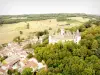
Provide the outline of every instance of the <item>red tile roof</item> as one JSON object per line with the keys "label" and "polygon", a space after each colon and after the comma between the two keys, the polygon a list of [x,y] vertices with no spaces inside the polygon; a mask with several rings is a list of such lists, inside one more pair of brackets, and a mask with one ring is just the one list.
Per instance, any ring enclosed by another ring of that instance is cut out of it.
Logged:
{"label": "red tile roof", "polygon": [[28,61],[25,65],[25,67],[23,68],[29,67],[33,67],[34,68],[38,66],[38,64],[32,61]]}
{"label": "red tile roof", "polygon": [[4,72],[3,73],[6,71],[0,68],[0,72]]}

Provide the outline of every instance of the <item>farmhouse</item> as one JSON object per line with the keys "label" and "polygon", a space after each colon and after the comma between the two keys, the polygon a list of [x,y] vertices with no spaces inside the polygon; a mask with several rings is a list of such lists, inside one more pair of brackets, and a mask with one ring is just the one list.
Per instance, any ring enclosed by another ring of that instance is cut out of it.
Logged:
{"label": "farmhouse", "polygon": [[61,31],[59,35],[50,35],[49,38],[49,44],[52,43],[52,44],[56,43],[60,41],[64,42],[67,41],[73,41],[78,44],[81,39],[81,36],[79,30],[77,30],[77,31],[72,33],[69,31],[66,32],[66,34],[64,29],[61,29]]}

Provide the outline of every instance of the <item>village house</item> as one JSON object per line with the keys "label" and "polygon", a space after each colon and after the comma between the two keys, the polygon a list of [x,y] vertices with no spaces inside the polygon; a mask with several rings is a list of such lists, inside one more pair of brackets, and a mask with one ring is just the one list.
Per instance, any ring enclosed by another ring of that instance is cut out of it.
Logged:
{"label": "village house", "polygon": [[20,57],[18,56],[14,56],[10,57],[6,59],[4,64],[0,67],[0,75],[3,75],[5,73],[6,74],[9,68],[11,70],[17,69],[20,73],[24,70],[22,69],[28,68],[32,68],[33,72],[35,72],[43,68],[44,68],[46,71],[47,67],[46,65],[42,63],[37,61],[38,60],[34,58],[28,59],[20,59]]}
{"label": "village house", "polygon": [[14,65],[18,63],[20,61],[20,57],[18,55],[15,55],[11,56],[4,60],[0,69],[5,71],[6,73],[8,69],[17,69],[13,67],[15,66]]}
{"label": "village house", "polygon": [[49,35],[49,44],[52,44],[50,43],[54,44],[60,41],[63,42],[69,41],[73,41],[78,44],[81,39],[81,36],[79,30],[77,30],[77,31],[72,33],[68,30],[67,32],[66,30],[66,34],[64,29],[63,29],[62,28],[60,34],[56,35]]}
{"label": "village house", "polygon": [[9,57],[13,55],[18,55],[23,58],[27,57],[27,54],[25,50],[22,50],[24,49],[17,44],[18,43],[10,42],[11,43],[7,43],[9,44],[0,51],[0,56],[4,57],[2,56],[8,56]]}
{"label": "village house", "polygon": [[33,69],[33,72],[37,71],[42,68],[45,68],[46,66],[42,64],[43,63],[36,61],[38,60],[34,58],[28,59],[27,58],[27,54],[28,56],[27,51],[23,50],[23,48],[19,45],[17,43],[11,42],[9,43],[8,44],[8,45],[0,51],[0,55],[3,56],[7,56],[7,57],[2,63],[0,69],[0,75],[5,75],[3,74],[7,75],[6,74],[8,70],[8,69],[15,70],[13,69],[18,69],[19,72],[22,72],[24,68],[25,68],[29,67]]}
{"label": "village house", "polygon": [[33,72],[37,71],[43,68],[47,68],[47,66],[42,63],[37,61],[37,59],[33,58],[32,58],[28,60],[21,60],[19,63],[21,67],[18,69],[21,73],[24,68],[28,68],[29,67],[33,69]]}

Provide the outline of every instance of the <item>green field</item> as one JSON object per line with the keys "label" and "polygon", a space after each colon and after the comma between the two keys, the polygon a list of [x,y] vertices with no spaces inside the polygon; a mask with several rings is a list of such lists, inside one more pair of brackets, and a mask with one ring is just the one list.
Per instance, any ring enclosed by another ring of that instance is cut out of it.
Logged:
{"label": "green field", "polygon": [[[26,22],[29,23],[30,27],[30,29],[26,29],[26,25],[28,25],[24,22],[17,23],[11,24],[3,24],[3,26],[0,26],[0,44],[7,43],[13,40],[14,37],[15,39],[15,37],[20,35],[20,36],[26,38],[27,38],[27,35],[28,37],[30,32],[42,31],[46,29],[49,29],[50,26],[52,29],[50,32],[51,33],[57,31],[58,28],[69,28],[70,27],[82,25],[83,23],[89,20],[90,19],[85,18],[85,19],[81,17],[71,17],[70,19],[72,20],[69,21],[57,22],[56,19],[52,19],[37,21],[30,21]],[[21,35],[20,34],[19,31],[23,31],[23,34]],[[69,25],[64,25],[66,24],[71,24]]]}

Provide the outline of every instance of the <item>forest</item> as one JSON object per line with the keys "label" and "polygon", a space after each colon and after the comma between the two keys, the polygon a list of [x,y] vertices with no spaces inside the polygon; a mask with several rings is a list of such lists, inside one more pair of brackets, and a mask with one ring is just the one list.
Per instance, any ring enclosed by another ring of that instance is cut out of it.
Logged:
{"label": "forest", "polygon": [[[36,53],[35,57],[40,61],[44,60],[48,67],[48,71],[42,70],[38,71],[36,75],[100,75],[100,22],[98,21],[91,21],[86,23],[82,26],[78,27],[78,29],[79,29],[81,33],[82,39],[79,44],[77,44],[71,41],[63,43],[60,42],[53,45],[54,44],[51,44],[41,45],[35,48],[35,55]],[[76,29],[75,27],[74,29]]]}

